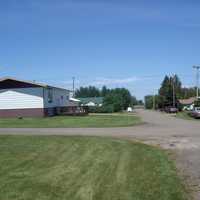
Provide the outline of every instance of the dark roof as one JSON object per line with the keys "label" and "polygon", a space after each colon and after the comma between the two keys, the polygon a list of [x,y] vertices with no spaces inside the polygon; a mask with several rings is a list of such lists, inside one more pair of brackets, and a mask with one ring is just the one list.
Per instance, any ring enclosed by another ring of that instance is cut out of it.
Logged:
{"label": "dark roof", "polygon": [[76,98],[78,99],[82,102],[80,103],[87,104],[90,102],[92,102],[96,104],[102,104],[103,102],[103,97],[87,97],[85,98]]}
{"label": "dark roof", "polygon": [[38,83],[34,81],[27,81],[23,80],[10,77],[3,77],[5,78],[0,78],[0,89],[15,88],[20,88],[35,87],[39,87],[48,88],[48,87],[60,89],[66,90],[67,89],[51,86],[46,84],[40,83]]}

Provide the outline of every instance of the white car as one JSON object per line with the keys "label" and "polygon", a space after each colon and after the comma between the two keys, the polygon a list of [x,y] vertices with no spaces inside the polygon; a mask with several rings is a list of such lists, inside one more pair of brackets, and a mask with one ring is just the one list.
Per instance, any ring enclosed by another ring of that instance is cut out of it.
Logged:
{"label": "white car", "polygon": [[200,118],[200,107],[195,107],[193,111],[190,112],[192,113],[190,113],[192,117],[196,118]]}
{"label": "white car", "polygon": [[132,107],[128,107],[127,110],[127,112],[133,112],[133,108]]}

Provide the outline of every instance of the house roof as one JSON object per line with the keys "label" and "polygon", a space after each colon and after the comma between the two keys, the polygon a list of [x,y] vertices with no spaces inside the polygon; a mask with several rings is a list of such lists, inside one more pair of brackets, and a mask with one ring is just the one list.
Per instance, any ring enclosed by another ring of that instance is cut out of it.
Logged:
{"label": "house roof", "polygon": [[194,97],[192,97],[188,99],[180,99],[179,102],[183,105],[188,105],[193,104],[196,100],[198,98]]}
{"label": "house roof", "polygon": [[102,104],[103,102],[103,97],[89,97],[85,98],[77,98],[82,102],[80,103],[87,104],[91,102],[95,103],[96,104]]}
{"label": "house roof", "polygon": [[[13,82],[17,83],[26,84],[28,86],[42,87],[47,88],[49,87],[54,88],[65,90],[69,91],[71,91],[63,88],[52,86],[46,84],[40,83],[34,81],[30,81],[19,79],[18,79],[11,77],[2,77],[4,78],[0,78],[0,85],[2,85],[4,83],[9,82]],[[13,83],[12,85],[14,85]]]}

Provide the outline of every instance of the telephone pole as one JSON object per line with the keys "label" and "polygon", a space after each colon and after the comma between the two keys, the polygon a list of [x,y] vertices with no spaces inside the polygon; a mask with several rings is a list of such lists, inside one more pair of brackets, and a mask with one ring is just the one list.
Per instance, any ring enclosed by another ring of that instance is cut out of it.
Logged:
{"label": "telephone pole", "polygon": [[75,77],[72,77],[73,83],[73,98],[75,95]]}
{"label": "telephone pole", "polygon": [[198,101],[199,98],[199,72],[200,66],[196,66],[198,65],[192,67],[195,69],[196,69],[196,95]]}
{"label": "telephone pole", "polygon": [[154,92],[153,97],[153,110],[156,110],[156,98],[155,100],[156,97]]}
{"label": "telephone pole", "polygon": [[156,90],[154,90],[153,93],[152,98],[152,102],[153,110],[156,110],[157,106],[156,94]]}
{"label": "telephone pole", "polygon": [[174,74],[172,78],[173,92],[173,106],[175,109],[176,105],[176,101],[175,88],[175,76]]}

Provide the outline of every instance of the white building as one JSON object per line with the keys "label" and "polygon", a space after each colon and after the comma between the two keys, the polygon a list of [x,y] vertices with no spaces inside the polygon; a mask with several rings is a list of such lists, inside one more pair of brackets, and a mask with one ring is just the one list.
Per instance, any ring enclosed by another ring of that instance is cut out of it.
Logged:
{"label": "white building", "polygon": [[101,107],[103,104],[103,97],[88,97],[84,98],[79,98],[79,100],[82,106],[95,107]]}
{"label": "white building", "polygon": [[65,89],[60,88],[34,82],[28,81],[19,80],[12,78],[2,78],[0,81],[0,117],[22,117],[26,116],[31,117],[51,116],[57,114],[61,108],[66,108],[71,105],[69,98],[70,91]]}

